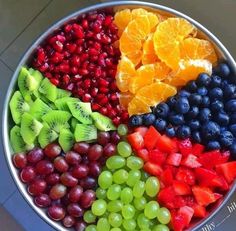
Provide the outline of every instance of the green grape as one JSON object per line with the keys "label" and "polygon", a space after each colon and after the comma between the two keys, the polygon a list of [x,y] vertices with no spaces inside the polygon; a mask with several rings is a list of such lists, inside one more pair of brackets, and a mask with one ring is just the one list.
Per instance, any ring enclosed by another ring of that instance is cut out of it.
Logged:
{"label": "green grape", "polygon": [[158,221],[162,224],[167,224],[169,223],[171,219],[171,215],[168,209],[163,207],[161,208],[159,208],[157,215],[157,217]]}
{"label": "green grape", "polygon": [[107,205],[106,201],[102,199],[97,199],[99,200],[94,201],[92,205],[92,209],[91,207],[92,213],[96,216],[102,216],[106,211]]}
{"label": "green grape", "polygon": [[161,224],[157,224],[159,225],[154,226],[152,230],[153,231],[169,231],[169,228],[165,225]]}
{"label": "green grape", "polygon": [[131,156],[127,158],[127,165],[130,169],[135,170],[141,169],[143,166],[143,160],[140,158],[135,156]]}
{"label": "green grape", "polygon": [[99,199],[105,199],[106,197],[106,192],[107,194],[106,190],[99,187],[98,189],[97,187],[96,193],[96,197]]}
{"label": "green grape", "polygon": [[123,231],[119,228],[113,228],[109,231]]}
{"label": "green grape", "polygon": [[97,231],[96,225],[90,225],[86,227],[85,231]]}
{"label": "green grape", "polygon": [[143,181],[139,181],[134,185],[133,190],[133,196],[137,198],[142,197],[144,193],[145,189],[145,183]]}
{"label": "green grape", "polygon": [[92,212],[91,210],[88,210],[84,213],[83,218],[86,223],[91,223],[95,222],[96,218],[96,217]]}
{"label": "green grape", "polygon": [[160,189],[160,185],[159,180],[155,177],[149,177],[146,182],[145,186],[146,194],[151,197],[155,197],[156,196]]}
{"label": "green grape", "polygon": [[134,205],[137,210],[143,210],[144,209],[147,202],[146,198],[145,197],[141,197],[139,198],[135,198],[134,201]]}
{"label": "green grape", "polygon": [[110,213],[108,219],[109,222],[112,227],[117,227],[121,226],[122,222],[122,216],[118,213]]}
{"label": "green grape", "polygon": [[110,186],[107,191],[107,198],[110,200],[116,200],[120,197],[121,191],[121,186],[116,184],[114,184]]}
{"label": "green grape", "polygon": [[113,177],[113,181],[117,184],[122,184],[126,182],[128,178],[128,173],[127,171],[123,169],[121,169],[117,170],[115,173],[114,171]]}
{"label": "green grape", "polygon": [[108,169],[113,169],[111,170],[122,168],[124,165],[125,167],[126,162],[125,158],[121,156],[115,155],[116,156],[112,156],[108,158],[106,162],[106,167],[107,165]]}
{"label": "green grape", "polygon": [[134,217],[135,213],[135,209],[132,205],[128,204],[130,205],[124,205],[122,209],[122,216],[126,219],[130,219]]}
{"label": "green grape", "polygon": [[158,209],[159,211],[159,206],[158,202],[154,201],[151,201],[149,202],[145,205],[144,214],[147,218],[151,219],[155,219],[153,218],[157,217]]}
{"label": "green grape", "polygon": [[135,230],[136,226],[136,221],[133,219],[126,219],[124,220],[123,221],[123,226],[125,229],[126,230],[130,231],[131,230]]}
{"label": "green grape", "polygon": [[150,222],[148,218],[142,213],[140,214],[139,215],[137,219],[137,222],[140,229],[145,229],[149,228],[150,224]]}
{"label": "green grape", "polygon": [[140,170],[130,170],[129,173],[128,177],[127,182],[126,182],[128,186],[132,187],[136,184],[135,183],[139,181],[141,177],[141,173]]}
{"label": "green grape", "polygon": [[142,170],[141,179],[144,181],[146,181],[150,176],[147,172],[143,171]]}
{"label": "green grape", "polygon": [[110,225],[107,219],[108,218],[100,218],[97,223],[97,231],[109,231],[110,229]]}
{"label": "green grape", "polygon": [[119,135],[122,136],[126,135],[128,133],[128,129],[127,125],[123,124],[120,124],[117,129]]}
{"label": "green grape", "polygon": [[114,200],[116,201],[112,201],[108,202],[107,209],[109,212],[117,212],[121,211],[122,207],[123,207],[123,203],[119,200]]}
{"label": "green grape", "polygon": [[140,229],[140,231],[153,231],[151,229],[147,228],[142,228],[144,229]]}
{"label": "green grape", "polygon": [[125,187],[122,191],[120,195],[120,197],[121,201],[125,204],[128,204],[132,202],[133,198],[133,194],[132,190],[128,187]]}
{"label": "green grape", "polygon": [[117,150],[120,155],[124,157],[126,157],[130,156],[132,152],[132,148],[131,148],[130,144],[124,141],[120,142],[119,142],[117,146]]}
{"label": "green grape", "polygon": [[106,189],[112,184],[112,173],[109,171],[104,171],[99,175],[98,179],[98,183],[101,188]]}

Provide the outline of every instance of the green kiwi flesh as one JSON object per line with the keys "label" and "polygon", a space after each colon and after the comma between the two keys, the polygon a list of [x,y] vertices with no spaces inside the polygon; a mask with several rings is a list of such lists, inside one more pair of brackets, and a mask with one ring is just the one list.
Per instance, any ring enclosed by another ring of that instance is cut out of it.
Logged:
{"label": "green kiwi flesh", "polygon": [[64,98],[65,97],[69,97],[71,94],[71,92],[58,88],[56,88],[57,90],[57,99]]}
{"label": "green kiwi flesh", "polygon": [[79,102],[79,99],[78,98],[68,97],[62,97],[64,98],[60,98],[55,101],[55,106],[58,108],[56,109],[67,111],[71,112],[70,111],[70,110],[67,103],[70,102]]}
{"label": "green kiwi flesh", "polygon": [[54,102],[56,100],[57,96],[57,90],[56,86],[54,86],[46,77],[41,83],[39,88],[39,92],[45,96],[49,101]]}
{"label": "green kiwi flesh", "polygon": [[51,143],[57,139],[58,138],[58,134],[53,130],[45,123],[44,122],[43,127],[40,132],[38,137],[38,141],[41,147],[44,148],[47,144]]}
{"label": "green kiwi flesh", "polygon": [[93,112],[92,114],[91,112],[91,116],[94,122],[94,124],[97,128],[98,130],[105,131],[116,130],[116,128],[113,123],[111,119],[97,112]]}
{"label": "green kiwi flesh", "polygon": [[59,138],[58,141],[64,152],[65,152],[69,151],[72,147],[74,143],[75,139],[74,138],[74,134],[69,130],[71,129],[62,129],[60,132]]}
{"label": "green kiwi flesh", "polygon": [[97,130],[95,126],[94,125],[78,124],[77,123],[74,134],[76,142],[87,141],[91,141],[97,139]]}

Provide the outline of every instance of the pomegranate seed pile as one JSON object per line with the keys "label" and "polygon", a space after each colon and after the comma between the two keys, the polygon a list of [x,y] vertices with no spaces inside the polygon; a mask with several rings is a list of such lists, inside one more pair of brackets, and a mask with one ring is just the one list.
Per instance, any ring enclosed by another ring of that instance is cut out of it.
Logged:
{"label": "pomegranate seed pile", "polygon": [[117,28],[113,22],[113,15],[108,12],[93,12],[84,15],[79,19],[66,25],[54,33],[46,42],[46,43],[38,48],[34,57],[33,66],[44,74],[55,85],[66,90],[71,91],[73,95],[79,98],[84,102],[92,102],[92,110],[97,111],[111,118],[115,125],[126,122],[128,118],[128,113],[121,108],[118,97],[118,91],[115,80],[117,65],[120,55],[120,51],[115,45],[118,39]]}

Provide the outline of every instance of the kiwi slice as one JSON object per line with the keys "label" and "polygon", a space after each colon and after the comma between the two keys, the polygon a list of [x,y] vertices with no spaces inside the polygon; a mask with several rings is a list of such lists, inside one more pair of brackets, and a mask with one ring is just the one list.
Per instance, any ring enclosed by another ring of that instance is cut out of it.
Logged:
{"label": "kiwi slice", "polygon": [[35,139],[39,134],[41,129],[42,129],[43,125],[42,123],[41,123],[37,120],[30,114],[26,112],[22,115],[21,126],[21,133],[22,137],[25,142],[25,143],[30,144],[34,143]]}
{"label": "kiwi slice", "polygon": [[44,148],[47,144],[51,143],[57,139],[58,138],[58,134],[54,131],[45,123],[44,122],[43,127],[40,132],[38,137],[38,141],[41,147]]}
{"label": "kiwi slice", "polygon": [[34,144],[27,145],[24,141],[21,135],[21,130],[19,126],[16,125],[11,129],[10,134],[10,141],[14,152],[19,153],[17,152],[22,152],[33,149],[34,148]]}
{"label": "kiwi slice", "polygon": [[58,141],[64,152],[65,152],[69,151],[72,147],[75,141],[74,136],[74,134],[68,129],[62,129],[60,132],[59,138]]}
{"label": "kiwi slice", "polygon": [[44,121],[48,124],[51,129],[58,133],[59,133],[61,129],[69,126],[68,121],[71,117],[71,114],[69,112],[58,110],[51,110],[53,111],[49,111],[47,114],[42,117],[43,121]]}
{"label": "kiwi slice", "polygon": [[10,102],[10,108],[12,116],[13,119],[16,124],[19,124],[21,120],[23,113],[29,111],[30,109],[29,105],[25,101],[22,95],[19,91],[16,91],[13,95]]}
{"label": "kiwi slice", "polygon": [[97,139],[97,130],[95,126],[94,125],[78,124],[77,123],[74,134],[76,142],[87,141],[89,141]]}
{"label": "kiwi slice", "polygon": [[65,111],[69,111],[70,113],[70,110],[67,104],[69,102],[79,102],[79,99],[78,98],[68,97],[62,97],[64,98],[60,98],[55,101],[55,105],[57,108],[57,109]]}
{"label": "kiwi slice", "polygon": [[57,88],[57,99],[64,98],[65,97],[69,97],[71,94],[71,92],[61,89]]}
{"label": "kiwi slice", "polygon": [[116,130],[116,128],[113,123],[111,119],[97,112],[93,112],[91,115],[92,118],[94,122],[94,124],[97,128],[98,130],[105,131]]}
{"label": "kiwi slice", "polygon": [[91,108],[91,104],[90,103],[78,102],[68,102],[67,104],[73,116],[81,122],[81,123],[86,124],[92,124],[92,119],[90,115],[92,112]]}
{"label": "kiwi slice", "polygon": [[40,121],[41,121],[43,116],[48,113],[52,109],[40,99],[38,99],[40,98],[36,99],[34,103],[31,106],[29,113],[36,119]]}
{"label": "kiwi slice", "polygon": [[80,122],[76,119],[73,117],[72,117],[70,122],[72,130],[74,131],[76,127],[77,124],[80,124]]}
{"label": "kiwi slice", "polygon": [[57,96],[57,90],[56,86],[54,86],[46,77],[41,83],[39,88],[39,92],[45,96],[49,101],[54,102],[56,100]]}

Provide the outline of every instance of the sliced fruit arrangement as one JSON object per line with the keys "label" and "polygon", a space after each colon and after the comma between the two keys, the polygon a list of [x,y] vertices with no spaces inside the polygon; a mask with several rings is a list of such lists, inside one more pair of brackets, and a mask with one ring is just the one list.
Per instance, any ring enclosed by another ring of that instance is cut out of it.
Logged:
{"label": "sliced fruit arrangement", "polygon": [[[203,72],[211,74],[212,70],[212,65],[218,60],[213,45],[208,41],[203,39],[197,38],[197,28],[186,20],[181,18],[169,18],[163,19],[160,15],[141,9],[136,9],[132,10],[126,9],[116,13],[114,21],[118,28],[121,35],[119,43],[121,54],[121,58],[118,66],[116,78],[118,87],[121,92],[121,99],[126,91],[129,93],[130,97],[123,106],[128,109],[129,115],[150,112],[150,107],[164,100],[168,97],[176,93],[175,87],[183,86],[190,80],[196,79],[199,73]],[[151,103],[144,98],[149,98],[149,94],[157,82],[159,86],[160,93],[152,98]]]}
{"label": "sliced fruit arrangement", "polygon": [[228,151],[221,152],[220,150],[206,151],[203,145],[191,142],[190,139],[181,140],[170,138],[165,135],[161,135],[152,125],[148,128],[144,127],[137,127],[133,133],[129,134],[127,138],[131,145],[135,150],[136,155],[143,159],[144,163],[144,170],[149,174],[157,177],[160,181],[161,188],[156,200],[163,206],[167,207],[170,211],[172,215],[171,219],[171,223],[174,230],[181,231],[188,227],[192,219],[197,218],[203,218],[211,211],[209,205],[218,202],[228,190],[236,177],[236,161],[229,162],[230,152]]}

